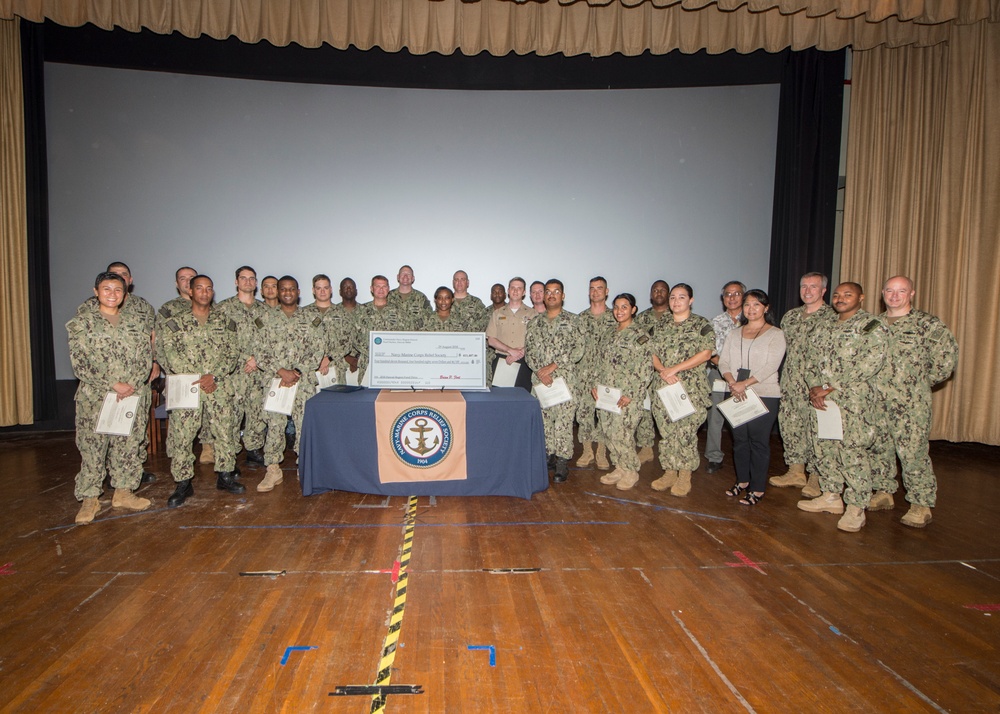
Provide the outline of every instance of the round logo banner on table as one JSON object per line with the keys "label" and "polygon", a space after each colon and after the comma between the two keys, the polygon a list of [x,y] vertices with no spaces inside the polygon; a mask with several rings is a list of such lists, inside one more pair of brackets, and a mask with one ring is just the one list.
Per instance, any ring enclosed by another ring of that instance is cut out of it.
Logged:
{"label": "round logo banner on table", "polygon": [[440,412],[428,406],[415,406],[400,413],[392,424],[391,435],[391,443],[393,451],[398,459],[408,466],[415,468],[429,468],[441,463],[450,454],[452,447],[452,428],[447,418]]}

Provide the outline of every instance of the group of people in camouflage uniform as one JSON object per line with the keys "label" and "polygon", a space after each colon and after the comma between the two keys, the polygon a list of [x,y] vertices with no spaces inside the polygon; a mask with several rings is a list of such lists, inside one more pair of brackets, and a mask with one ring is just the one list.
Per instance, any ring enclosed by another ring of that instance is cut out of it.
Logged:
{"label": "group of people in camouflage uniform", "polygon": [[[493,370],[502,359],[516,370],[518,387],[548,387],[562,377],[573,398],[543,410],[545,436],[554,482],[565,481],[574,451],[573,425],[584,448],[576,466],[610,470],[601,480],[625,491],[637,484],[640,463],[653,459],[654,423],[660,432],[659,459],[664,472],[650,487],[684,497],[691,489],[691,474],[698,468],[697,433],[714,403],[705,367],[717,359],[719,324],[692,313],[694,293],[688,284],[652,283],[649,309],[639,312],[633,295],[620,293],[609,309],[607,280],[597,276],[589,282],[589,308],[578,315],[564,310],[564,285],[559,279],[533,283],[525,304],[526,282],[520,278],[492,286],[489,306],[468,292],[469,278],[463,270],[454,273],[453,288],[437,288],[433,303],[415,287],[412,267],[400,267],[395,290],[381,274],[371,279],[371,302],[357,303],[357,286],[350,277],[340,282],[341,303],[334,303],[330,277],[319,274],[312,279],[314,302],[301,308],[299,282],[292,276],[262,278],[258,301],[256,272],[248,265],[235,271],[237,295],[216,303],[213,280],[186,266],[175,273],[178,296],[157,310],[132,292],[129,266],[115,262],[96,279],[94,294],[68,323],[71,361],[80,383],[77,395],[77,443],[83,458],[75,495],[82,503],[77,523],[88,523],[97,515],[104,478],[110,473],[115,507],[142,511],[151,503],[133,493],[142,479],[151,382],[160,375],[197,374],[199,408],[170,410],[167,450],[176,487],[167,504],[176,508],[193,494],[194,443],[200,433],[202,462],[214,462],[218,489],[237,494],[245,492],[236,463],[242,435],[247,461],[267,467],[257,491],[269,492],[281,483],[287,416],[262,409],[273,379],[297,388],[292,414],[297,452],[305,401],[317,391],[318,376],[334,371],[336,383],[361,382],[368,364],[368,333],[372,330],[434,330],[485,332]],[[844,512],[847,526],[858,521],[855,510],[891,507],[897,451],[910,501],[922,510],[910,519],[928,523],[935,496],[927,449],[931,384],[948,377],[955,363],[955,340],[939,320],[913,309],[895,284],[907,278],[894,278],[886,283],[888,313],[875,319],[860,310],[860,291],[837,286],[832,309],[822,302],[827,279],[812,273],[802,279],[803,306],[788,313],[781,325],[788,338],[788,356],[782,376],[781,427],[789,473],[771,479],[772,485],[821,489],[798,505],[805,510]],[[109,390],[123,398],[137,393],[140,402],[132,432],[126,438],[95,434],[93,423]],[[844,441],[816,440],[812,410],[824,409],[825,398],[837,402],[844,419]],[[672,422],[655,389],[680,381],[696,413]],[[620,390],[619,413],[595,409],[598,384]],[[708,453],[710,473],[721,465],[721,452]],[[864,408],[877,398],[886,405],[884,412]],[[891,424],[893,440],[875,438]]]}
{"label": "group of people in camouflage uniform", "polygon": [[[941,320],[913,307],[914,285],[907,276],[894,276],[884,283],[881,296],[887,311],[875,316],[862,309],[863,287],[851,281],[835,286],[829,307],[822,301],[827,289],[826,276],[809,272],[799,281],[802,306],[786,313],[781,322],[789,348],[781,379],[782,400],[779,421],[788,471],[769,480],[771,486],[803,488],[798,508],[808,512],[842,514],[837,528],[855,533],[865,525],[867,511],[893,509],[896,489],[896,459],[898,455],[909,509],[900,522],[919,529],[931,522],[936,499],[937,482],[928,453],[931,422],[931,388],[951,376],[957,362],[957,341]],[[842,439],[817,438],[818,412],[828,410],[832,402],[841,415]]]}

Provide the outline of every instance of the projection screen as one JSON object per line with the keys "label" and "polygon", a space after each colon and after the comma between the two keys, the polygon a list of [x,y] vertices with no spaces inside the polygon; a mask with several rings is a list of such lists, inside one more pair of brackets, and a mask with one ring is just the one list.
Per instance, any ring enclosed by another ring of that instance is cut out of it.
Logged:
{"label": "projection screen", "polygon": [[531,280],[563,279],[568,310],[584,310],[590,277],[606,276],[611,293],[633,292],[644,309],[653,279],[690,283],[695,291],[694,312],[710,317],[720,312],[719,291],[724,282],[737,278],[752,287],[767,287],[779,85],[591,91],[483,91],[374,88],[283,83],[45,63],[53,328],[58,379],[71,379],[64,324],[92,291],[94,277],[115,259],[130,264],[138,293],[156,306],[175,296],[173,270],[187,264],[214,278],[218,300],[234,294],[234,269],[248,263],[260,276],[290,274],[299,279],[303,305],[311,302],[311,276],[326,272],[336,286],[343,277],[353,276],[365,301],[372,274],[387,274],[392,285],[402,263],[414,267],[417,287],[429,295],[459,268],[469,272],[472,292],[488,302],[490,286],[518,275]]}

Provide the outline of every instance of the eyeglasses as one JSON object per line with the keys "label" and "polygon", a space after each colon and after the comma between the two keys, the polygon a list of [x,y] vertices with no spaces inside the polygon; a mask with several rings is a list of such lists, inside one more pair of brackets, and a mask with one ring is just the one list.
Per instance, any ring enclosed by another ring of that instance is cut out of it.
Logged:
{"label": "eyeglasses", "polygon": [[725,294],[724,292],[724,297],[728,298],[737,297],[742,297],[744,293],[740,292],[726,292]]}

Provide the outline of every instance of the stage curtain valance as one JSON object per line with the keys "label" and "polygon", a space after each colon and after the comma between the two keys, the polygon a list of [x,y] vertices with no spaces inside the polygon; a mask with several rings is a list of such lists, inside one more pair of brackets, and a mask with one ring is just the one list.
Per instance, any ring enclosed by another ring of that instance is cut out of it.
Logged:
{"label": "stage curtain valance", "polygon": [[865,309],[878,312],[881,284],[888,277],[902,273],[915,280],[915,306],[942,318],[955,334],[960,346],[959,364],[953,378],[934,394],[932,438],[1000,444],[1000,378],[996,369],[1000,356],[997,286],[1000,269],[1000,93],[1000,22],[953,27],[947,44],[930,48],[875,49],[854,54],[841,279],[859,281],[866,289]]}
{"label": "stage curtain valance", "polygon": [[619,53],[630,56],[649,51],[657,55],[679,49],[684,53],[794,49],[838,50],[851,45],[856,51],[875,47],[930,46],[946,41],[950,26],[1000,17],[1000,0],[575,0],[285,0],[276,3],[270,0],[0,0],[0,19],[20,17],[37,23],[47,19],[70,28],[90,23],[104,29],[147,30],[162,34],[177,32],[189,37],[236,38],[251,44],[264,40],[279,47],[287,45],[379,48],[393,53],[404,48],[415,54],[433,53],[474,55],[484,51],[498,56],[528,53],[603,56]]}

